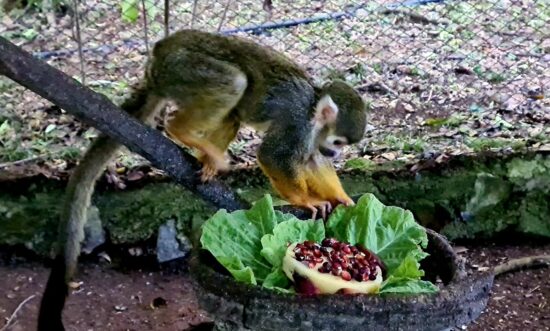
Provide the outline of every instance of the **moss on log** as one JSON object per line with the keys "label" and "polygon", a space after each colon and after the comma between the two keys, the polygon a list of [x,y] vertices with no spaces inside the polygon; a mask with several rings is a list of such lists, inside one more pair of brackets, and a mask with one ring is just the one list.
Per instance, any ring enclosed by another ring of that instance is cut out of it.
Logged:
{"label": "moss on log", "polygon": [[[550,155],[539,153],[522,153],[507,155],[492,154],[456,157],[439,164],[433,160],[412,166],[386,164],[378,169],[346,171],[340,174],[345,188],[354,196],[372,191],[385,205],[396,205],[412,210],[419,222],[446,235],[449,239],[472,238],[487,238],[505,231],[546,237],[550,237]],[[193,224],[199,224],[215,211],[202,200],[180,186],[167,182],[146,183],[124,191],[98,190],[94,200],[111,241],[115,243],[129,243],[142,241],[156,235],[158,227],[169,219],[175,220],[176,227],[181,234],[188,234]],[[28,180],[0,183],[0,245],[23,245],[42,255],[47,254],[55,237],[64,183],[52,179],[33,182]],[[240,194],[245,200],[254,201],[267,192],[272,193],[267,182],[259,170],[234,171],[223,179]]]}
{"label": "moss on log", "polygon": [[[178,185],[167,183],[149,184],[142,188],[125,191],[108,191],[98,192],[94,198],[94,204],[99,210],[99,216],[109,236],[110,241],[116,244],[132,243],[146,240],[156,235],[159,226],[171,219],[175,221],[176,229],[181,233],[189,233],[191,226],[204,220],[214,212],[208,205],[191,193]],[[32,189],[15,195],[5,192],[0,192],[0,245],[22,245],[41,255],[49,255],[52,244],[56,237],[57,225],[59,221],[60,203],[63,197],[63,189],[52,185],[47,185],[38,189]]]}

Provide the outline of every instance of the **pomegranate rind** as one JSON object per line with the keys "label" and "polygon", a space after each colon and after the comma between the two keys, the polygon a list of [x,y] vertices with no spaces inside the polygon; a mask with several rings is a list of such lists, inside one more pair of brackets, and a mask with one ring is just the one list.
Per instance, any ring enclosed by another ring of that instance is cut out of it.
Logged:
{"label": "pomegranate rind", "polygon": [[294,250],[296,244],[291,244],[287,249],[283,261],[283,270],[285,274],[290,280],[294,281],[294,274],[296,273],[300,276],[310,281],[317,289],[316,293],[321,294],[333,294],[341,291],[347,293],[356,293],[369,294],[378,293],[383,281],[382,271],[378,266],[375,280],[360,281],[352,280],[347,281],[338,276],[333,275],[329,273],[322,273],[317,270],[323,264],[319,263],[313,269],[296,260]]}

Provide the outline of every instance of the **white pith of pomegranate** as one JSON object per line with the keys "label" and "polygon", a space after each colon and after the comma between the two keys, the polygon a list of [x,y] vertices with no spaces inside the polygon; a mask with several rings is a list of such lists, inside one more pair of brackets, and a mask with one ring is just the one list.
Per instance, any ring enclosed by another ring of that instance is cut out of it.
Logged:
{"label": "white pith of pomegranate", "polygon": [[297,292],[305,294],[333,294],[338,292],[349,293],[377,293],[383,280],[383,264],[373,253],[360,246],[353,246],[346,243],[342,243],[332,238],[325,238],[321,245],[308,241],[289,245],[283,260],[283,270],[288,278],[293,281]]}

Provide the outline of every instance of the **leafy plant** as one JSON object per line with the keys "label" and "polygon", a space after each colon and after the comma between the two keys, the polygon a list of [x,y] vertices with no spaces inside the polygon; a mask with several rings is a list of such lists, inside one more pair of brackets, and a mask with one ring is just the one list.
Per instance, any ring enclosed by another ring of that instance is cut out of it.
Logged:
{"label": "leafy plant", "polygon": [[431,283],[420,279],[425,274],[420,268],[419,261],[428,255],[421,249],[427,246],[427,236],[425,230],[415,222],[411,212],[397,207],[385,206],[371,194],[366,194],[360,198],[355,206],[349,207],[340,206],[336,208],[325,225],[322,221],[302,221],[291,215],[274,210],[271,197],[267,195],[247,211],[240,210],[232,213],[222,210],[218,212],[205,223],[200,241],[203,248],[208,250],[238,281],[287,292],[291,291],[289,282],[282,270],[282,260],[288,243],[294,243],[309,240],[317,242],[328,236],[353,244],[361,244],[379,256],[388,268],[388,276],[381,288],[380,293],[432,293],[437,291],[437,287]]}
{"label": "leafy plant", "polygon": [[421,249],[426,247],[428,242],[427,235],[424,229],[416,223],[411,212],[398,207],[383,205],[373,194],[366,194],[360,198],[355,206],[346,208],[342,206],[338,207],[331,215],[327,223],[327,231],[328,235],[351,244],[361,244],[379,256],[388,269],[388,277],[384,282],[380,292],[405,292],[412,293],[435,292],[436,288],[432,283],[418,279],[425,274],[420,268],[419,261],[428,255]]}
{"label": "leafy plant", "polygon": [[[135,23],[139,17],[141,0],[123,0],[120,5],[121,7],[121,17],[124,22],[131,23]],[[146,0],[144,3],[145,7],[145,10],[148,20],[152,20],[156,17],[158,13],[158,9],[153,1]]]}
{"label": "leafy plant", "polygon": [[371,170],[375,167],[375,163],[373,161],[362,158],[354,158],[347,161],[344,166],[347,169],[367,170]]}

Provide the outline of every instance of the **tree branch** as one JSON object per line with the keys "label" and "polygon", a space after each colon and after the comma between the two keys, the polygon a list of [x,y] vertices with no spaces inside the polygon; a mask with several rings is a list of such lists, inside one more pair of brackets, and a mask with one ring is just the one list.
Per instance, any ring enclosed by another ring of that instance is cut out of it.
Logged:
{"label": "tree branch", "polygon": [[150,161],[155,166],[163,170],[177,182],[200,196],[218,208],[224,208],[230,211],[248,208],[249,204],[242,199],[227,186],[218,180],[202,183],[196,173],[200,170],[200,165],[196,159],[181,149],[158,131],[145,125],[121,110],[113,104],[104,96],[94,92],[60,71],[37,59],[0,36],[0,74],[4,75],[67,111],[84,122],[95,127],[104,133]]}
{"label": "tree branch", "polygon": [[508,261],[499,265],[494,268],[494,272],[496,276],[499,276],[506,273],[516,271],[521,269],[534,267],[537,266],[550,266],[550,255],[540,255],[536,256],[531,256],[514,259]]}

